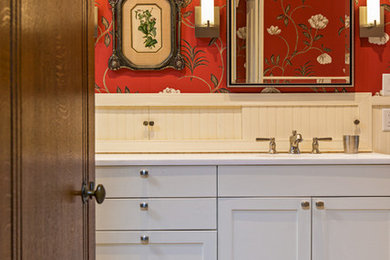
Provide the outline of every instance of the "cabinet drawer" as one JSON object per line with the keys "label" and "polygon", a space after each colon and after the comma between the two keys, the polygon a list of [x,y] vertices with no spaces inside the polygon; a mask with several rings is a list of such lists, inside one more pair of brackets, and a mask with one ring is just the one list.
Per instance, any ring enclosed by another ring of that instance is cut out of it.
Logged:
{"label": "cabinet drawer", "polygon": [[[163,230],[196,229],[216,229],[216,199],[126,199],[108,199],[102,204],[96,206],[96,230]],[[147,209],[142,209],[140,205],[147,202]]]}
{"label": "cabinet drawer", "polygon": [[285,166],[225,166],[219,167],[219,196],[224,197],[257,196],[390,196],[390,165],[323,165],[289,166]]}
{"label": "cabinet drawer", "polygon": [[[98,231],[96,234],[96,260],[122,260],[137,259],[160,260],[217,260],[217,237],[215,231],[164,231],[152,231],[146,232],[124,231],[110,232],[112,231]],[[149,243],[142,243],[140,238],[144,236],[149,237]]]}
{"label": "cabinet drawer", "polygon": [[[216,197],[216,166],[164,166],[140,167],[130,166],[128,167],[97,167],[96,172],[96,182],[105,186],[108,198],[129,197]],[[147,175],[142,176],[140,171],[146,171]]]}

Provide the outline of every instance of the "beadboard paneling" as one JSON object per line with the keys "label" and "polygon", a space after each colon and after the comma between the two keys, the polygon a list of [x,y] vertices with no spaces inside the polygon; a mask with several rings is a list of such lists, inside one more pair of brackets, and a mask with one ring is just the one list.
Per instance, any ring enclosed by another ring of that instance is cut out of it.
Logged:
{"label": "beadboard paneling", "polygon": [[105,140],[149,140],[149,134],[148,127],[144,126],[143,122],[149,120],[149,111],[148,107],[106,107],[102,108],[96,108],[96,141]]}
{"label": "beadboard paneling", "polygon": [[211,107],[178,107],[168,108],[160,107],[154,108],[154,107],[150,109],[150,120],[154,121],[157,124],[151,129],[150,136],[150,140],[242,140],[241,130],[242,131],[241,107],[226,107],[221,108]]}
{"label": "beadboard paneling", "polygon": [[244,135],[244,140],[254,140],[258,137],[275,137],[281,150],[288,151],[289,145],[289,137],[294,129],[303,135],[305,141],[300,145],[301,149],[310,151],[313,137],[332,137],[334,142],[321,142],[320,147],[325,151],[338,151],[343,149],[342,138],[343,134],[356,134],[358,131],[353,123],[354,119],[360,119],[359,109],[358,105],[334,106],[331,105],[327,106],[324,105],[320,106],[286,106],[282,107],[276,106],[254,107],[244,107],[243,110],[244,123],[243,127]]}
{"label": "beadboard paneling", "polygon": [[[289,147],[289,138],[292,130],[296,130],[303,135],[304,141],[301,145],[301,152],[311,152],[312,137],[333,137],[333,142],[320,142],[320,150],[324,152],[343,152],[342,136],[346,134],[360,134],[361,138],[360,151],[372,152],[372,98],[370,93],[346,94],[292,94],[270,95],[224,94],[217,95],[205,94],[176,94],[168,95],[154,94],[110,95],[98,94],[96,98],[97,144],[97,153],[142,153],[165,152],[268,152],[268,142],[259,143],[255,141],[256,137],[276,137],[277,147],[278,152],[287,152]],[[144,127],[142,123],[146,120],[155,121],[154,127]],[[352,123],[358,118],[361,122],[358,128]]]}

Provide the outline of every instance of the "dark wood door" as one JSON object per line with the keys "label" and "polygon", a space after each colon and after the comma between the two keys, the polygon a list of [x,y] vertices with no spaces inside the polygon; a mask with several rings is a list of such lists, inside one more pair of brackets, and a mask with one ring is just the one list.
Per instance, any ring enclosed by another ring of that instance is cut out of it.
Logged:
{"label": "dark wood door", "polygon": [[94,85],[93,0],[1,0],[0,5],[0,27],[1,31],[0,48],[1,67],[0,102],[1,107],[0,120],[0,172],[1,176],[0,187],[0,259],[30,259],[34,260],[55,259],[67,260],[94,259],[94,200],[83,205],[80,194],[82,181],[88,182],[94,180]]}

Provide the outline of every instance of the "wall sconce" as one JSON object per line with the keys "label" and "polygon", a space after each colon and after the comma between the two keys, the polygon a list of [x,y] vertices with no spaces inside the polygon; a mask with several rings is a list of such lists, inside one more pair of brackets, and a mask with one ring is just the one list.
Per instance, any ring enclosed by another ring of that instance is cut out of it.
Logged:
{"label": "wall sconce", "polygon": [[380,7],[380,0],[367,0],[367,6],[360,6],[359,9],[360,38],[375,37],[382,37],[384,34],[384,7]]}
{"label": "wall sconce", "polygon": [[220,8],[214,6],[214,0],[201,0],[201,6],[195,6],[195,36],[198,38],[210,38],[219,37],[220,33]]}

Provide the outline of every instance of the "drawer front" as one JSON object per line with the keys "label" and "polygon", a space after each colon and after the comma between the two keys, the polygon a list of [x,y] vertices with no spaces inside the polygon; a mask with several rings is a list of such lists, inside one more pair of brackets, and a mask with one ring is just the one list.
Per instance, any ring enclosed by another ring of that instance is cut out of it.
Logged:
{"label": "drawer front", "polygon": [[96,182],[105,186],[108,198],[139,197],[216,197],[216,166],[163,166],[141,167],[130,166],[128,167],[97,167],[96,172]]}
{"label": "drawer front", "polygon": [[221,166],[218,171],[219,175],[219,196],[224,197],[257,196],[390,196],[390,165],[308,165],[306,166]]}
{"label": "drawer front", "polygon": [[[102,204],[96,206],[96,230],[161,230],[200,229],[209,230],[216,229],[216,199],[126,199],[108,199]],[[141,206],[144,202],[146,204],[142,209]]]}
{"label": "drawer front", "polygon": [[[147,232],[125,231],[119,231],[115,232],[107,231],[96,232],[96,260],[127,260],[131,259],[166,260],[217,260],[217,236],[215,231],[151,231]],[[146,237],[149,239],[147,243],[141,241],[140,237]]]}

